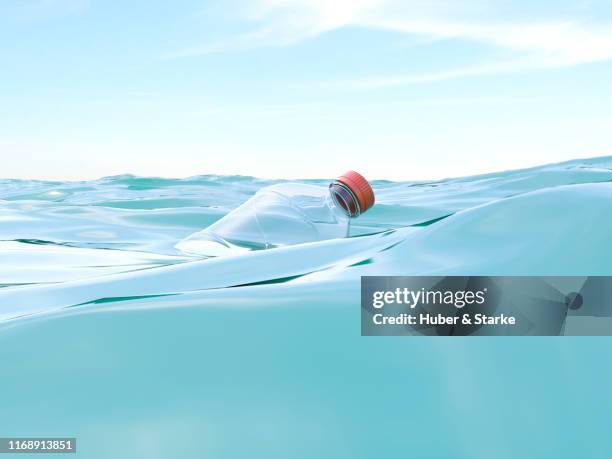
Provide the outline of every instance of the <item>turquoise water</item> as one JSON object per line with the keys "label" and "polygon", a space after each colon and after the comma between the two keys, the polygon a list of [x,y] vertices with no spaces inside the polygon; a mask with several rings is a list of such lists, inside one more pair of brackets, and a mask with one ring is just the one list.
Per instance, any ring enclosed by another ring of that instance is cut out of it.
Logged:
{"label": "turquoise water", "polygon": [[97,458],[253,457],[332,458],[422,457],[430,458],[611,457],[612,369],[608,363],[610,338],[368,338],[360,336],[359,276],[424,274],[612,275],[612,157],[575,161],[530,169],[432,182],[373,182],[378,204],[351,227],[352,237],[215,259],[189,257],[174,249],[175,243],[215,221],[272,181],[245,177],[200,176],[182,180],[119,176],[81,183],[0,180],[0,378],[0,436],[78,436],[78,457]]}

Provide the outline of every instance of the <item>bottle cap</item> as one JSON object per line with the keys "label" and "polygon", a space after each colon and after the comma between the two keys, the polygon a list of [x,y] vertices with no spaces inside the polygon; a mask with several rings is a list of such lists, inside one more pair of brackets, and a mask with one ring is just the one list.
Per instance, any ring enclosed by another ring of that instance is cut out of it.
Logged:
{"label": "bottle cap", "polygon": [[362,214],[374,205],[375,199],[374,193],[372,188],[366,179],[358,173],[354,171],[348,171],[336,179],[336,181],[341,183],[350,189],[350,190],[354,195],[358,202],[359,206],[360,214]]}

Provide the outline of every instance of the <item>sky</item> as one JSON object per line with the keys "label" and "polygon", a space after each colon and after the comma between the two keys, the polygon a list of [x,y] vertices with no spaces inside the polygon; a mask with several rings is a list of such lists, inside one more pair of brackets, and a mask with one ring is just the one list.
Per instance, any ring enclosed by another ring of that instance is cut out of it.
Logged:
{"label": "sky", "polygon": [[277,178],[333,177],[351,168],[372,179],[425,180],[476,174],[586,157],[612,155],[612,5],[611,1],[400,0],[172,0],[1,0],[0,15],[0,177],[63,180],[91,179],[118,174],[181,177],[203,174],[235,174]]}

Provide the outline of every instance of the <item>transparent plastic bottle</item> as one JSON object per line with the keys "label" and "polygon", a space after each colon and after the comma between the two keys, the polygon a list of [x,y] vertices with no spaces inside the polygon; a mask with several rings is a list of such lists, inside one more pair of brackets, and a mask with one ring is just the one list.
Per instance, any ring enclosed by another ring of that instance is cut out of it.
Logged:
{"label": "transparent plastic bottle", "polygon": [[373,190],[365,178],[356,172],[349,171],[338,178],[327,187],[298,183],[283,183],[263,188],[243,204],[207,228],[190,236],[177,244],[176,248],[185,253],[214,257],[251,250],[264,249],[328,239],[348,237],[350,220],[357,217],[373,206],[375,200]]}

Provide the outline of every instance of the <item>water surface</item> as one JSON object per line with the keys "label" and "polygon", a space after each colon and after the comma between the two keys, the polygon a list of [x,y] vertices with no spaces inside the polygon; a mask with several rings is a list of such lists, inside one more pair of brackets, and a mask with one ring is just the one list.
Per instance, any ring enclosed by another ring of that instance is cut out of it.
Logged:
{"label": "water surface", "polygon": [[[173,248],[178,241],[212,223],[272,181],[240,176],[199,176],[186,179],[145,178],[126,175],[85,182],[0,181],[0,359],[2,366],[0,426],[2,435],[77,436],[80,457],[307,457],[430,457],[434,458],[611,457],[609,437],[612,373],[608,361],[609,338],[360,338],[359,279],[361,275],[612,275],[612,158],[607,157],[435,182],[373,182],[378,204],[353,224],[351,237],[214,259],[187,256]],[[325,186],[330,180],[308,180]]]}

